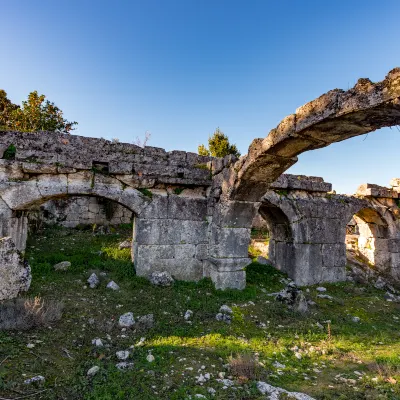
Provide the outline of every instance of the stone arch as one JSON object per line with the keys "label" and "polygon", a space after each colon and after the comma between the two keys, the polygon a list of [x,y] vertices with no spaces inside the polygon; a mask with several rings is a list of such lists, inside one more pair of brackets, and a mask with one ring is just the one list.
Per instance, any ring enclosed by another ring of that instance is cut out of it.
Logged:
{"label": "stone arch", "polygon": [[295,113],[285,118],[276,128],[271,130],[267,137],[253,140],[247,155],[243,157],[233,166],[229,180],[231,184],[225,189],[230,199],[246,201],[259,201],[269,187],[280,175],[297,161],[297,156],[303,152],[324,147],[336,142],[377,130],[383,127],[400,125],[400,68],[396,68],[389,72],[384,80],[374,84],[368,79],[360,79],[352,89],[345,91],[337,89],[330,91],[316,99],[298,108]]}
{"label": "stone arch", "polygon": [[39,175],[27,181],[9,182],[2,182],[0,188],[0,213],[2,236],[11,236],[19,251],[25,249],[27,234],[27,219],[24,211],[32,209],[52,199],[58,199],[73,196],[94,196],[114,201],[130,210],[135,216],[139,216],[149,203],[150,199],[134,188],[128,187],[115,178],[96,174],[88,171],[78,173],[53,175],[47,174]]}
{"label": "stone arch", "polygon": [[270,234],[269,243],[269,253],[268,258],[270,263],[279,270],[291,274],[291,260],[293,256],[293,234],[291,225],[288,217],[280,207],[267,198],[264,197],[261,202],[258,212],[266,222]]}
{"label": "stone arch", "polygon": [[346,242],[348,249],[354,251],[356,257],[366,264],[371,266],[382,273],[392,274],[392,250],[391,242],[396,241],[397,231],[396,226],[391,214],[387,209],[381,206],[377,205],[372,200],[357,210],[352,217],[357,225],[358,229],[357,235],[346,235]]}

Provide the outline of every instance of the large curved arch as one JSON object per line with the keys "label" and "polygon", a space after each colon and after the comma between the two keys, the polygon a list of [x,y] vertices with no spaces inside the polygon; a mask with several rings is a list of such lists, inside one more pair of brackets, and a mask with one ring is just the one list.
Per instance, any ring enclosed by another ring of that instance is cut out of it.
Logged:
{"label": "large curved arch", "polygon": [[136,215],[140,215],[143,209],[149,204],[150,200],[136,189],[123,185],[118,179],[97,174],[87,171],[70,174],[65,174],[55,175],[43,174],[29,180],[13,182],[2,182],[0,186],[0,197],[11,210],[27,210],[44,203],[49,200],[73,196],[94,196],[108,199],[116,202],[122,205],[131,211]]}
{"label": "large curved arch", "polygon": [[295,114],[289,115],[274,129],[273,128],[265,139],[255,139],[250,146],[248,154],[240,159],[233,168],[235,172],[234,184],[229,186],[228,193],[231,199],[237,200],[258,201],[267,190],[270,184],[277,179],[280,175],[297,161],[297,155],[309,150],[325,147],[333,143],[370,132],[381,128],[400,124],[400,68],[396,68],[389,72],[384,80],[374,84],[368,79],[360,79],[354,87],[347,91],[336,89],[327,93],[297,109]]}

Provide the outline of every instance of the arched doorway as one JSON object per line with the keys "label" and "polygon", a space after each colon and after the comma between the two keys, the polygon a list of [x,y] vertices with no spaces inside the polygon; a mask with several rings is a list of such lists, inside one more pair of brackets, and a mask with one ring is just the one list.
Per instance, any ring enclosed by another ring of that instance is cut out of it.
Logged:
{"label": "arched doorway", "polygon": [[287,215],[276,205],[264,197],[259,208],[259,213],[266,223],[268,229],[269,235],[268,258],[271,264],[276,268],[291,275],[293,266],[292,260],[293,256],[293,235],[291,226]]}
{"label": "arched doorway", "polygon": [[355,260],[373,268],[382,273],[389,273],[391,268],[391,254],[389,246],[389,242],[392,237],[390,215],[384,215],[373,208],[369,208],[365,207],[356,213],[349,222],[347,226],[346,239],[346,244],[349,261]]}

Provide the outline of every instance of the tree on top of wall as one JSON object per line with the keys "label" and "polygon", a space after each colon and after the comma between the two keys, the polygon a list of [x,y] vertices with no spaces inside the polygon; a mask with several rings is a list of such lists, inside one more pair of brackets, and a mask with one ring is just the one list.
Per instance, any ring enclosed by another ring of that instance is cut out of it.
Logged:
{"label": "tree on top of wall", "polygon": [[241,155],[235,144],[230,144],[228,136],[223,133],[218,127],[212,136],[208,137],[208,149],[202,144],[198,146],[198,154],[203,156],[224,157],[227,155],[232,154],[238,157]]}
{"label": "tree on top of wall", "polygon": [[78,122],[70,122],[63,118],[63,112],[52,102],[46,99],[45,95],[39,95],[37,91],[34,91],[29,94],[27,100],[22,102],[22,106],[15,105],[7,98],[7,94],[4,90],[0,90],[0,129],[5,130],[11,130],[27,132],[42,131],[49,131],[63,133],[70,133]]}

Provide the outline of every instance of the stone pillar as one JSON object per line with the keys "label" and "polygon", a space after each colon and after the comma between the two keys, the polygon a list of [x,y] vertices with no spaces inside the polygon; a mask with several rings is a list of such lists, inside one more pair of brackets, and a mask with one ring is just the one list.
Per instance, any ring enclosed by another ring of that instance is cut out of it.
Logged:
{"label": "stone pillar", "polygon": [[248,249],[250,242],[250,234],[253,219],[257,209],[258,203],[239,201],[225,201],[219,203],[214,206],[210,227],[209,236],[209,257],[206,264],[205,271],[205,276],[210,276],[217,289],[244,289],[246,282],[246,278],[245,267],[252,261],[248,256]]}
{"label": "stone pillar", "polygon": [[191,198],[159,191],[159,193],[153,195],[153,201],[135,219],[133,241],[133,257],[137,275],[147,277],[156,271],[168,271],[175,279],[190,281],[197,281],[203,278],[203,262],[208,256],[208,222],[206,217],[207,205],[207,199],[203,197]]}

